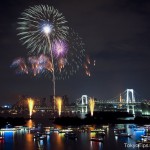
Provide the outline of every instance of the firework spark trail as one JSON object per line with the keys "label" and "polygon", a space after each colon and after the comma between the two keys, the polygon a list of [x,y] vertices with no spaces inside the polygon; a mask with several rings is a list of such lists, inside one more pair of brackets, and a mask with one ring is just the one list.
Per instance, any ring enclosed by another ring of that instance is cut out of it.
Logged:
{"label": "firework spark trail", "polygon": [[60,58],[58,61],[58,66],[60,73],[61,71],[61,69],[63,69],[65,65],[65,62],[63,58]]}
{"label": "firework spark trail", "polygon": [[40,55],[38,59],[38,63],[39,63],[42,69],[43,66],[43,68],[48,70],[48,71],[52,72],[54,69],[52,65],[52,63],[49,58],[50,57],[46,57],[48,56],[41,54],[43,55]]}
{"label": "firework spark trail", "polygon": [[94,67],[96,64],[96,60],[94,60],[93,64],[94,62]]}
{"label": "firework spark trail", "polygon": [[39,74],[43,72],[47,69],[47,70],[52,72],[53,71],[53,67],[51,62],[49,58],[46,56],[42,54],[43,55],[41,55],[38,57],[33,56],[28,58],[29,63],[31,64],[31,69],[32,67],[31,71],[32,70],[35,77],[38,73]]}
{"label": "firework spark trail", "polygon": [[25,62],[24,58],[20,58],[22,57],[16,59],[12,62],[11,67],[19,68],[17,70],[16,68],[16,73],[24,73],[28,74],[28,68]]}
{"label": "firework spark trail", "polygon": [[28,101],[29,113],[30,118],[31,118],[34,105],[34,100],[32,98],[28,98],[27,101]]}
{"label": "firework spark trail", "polygon": [[89,103],[90,110],[91,114],[92,117],[93,115],[95,105],[95,103],[94,99],[90,98]]}
{"label": "firework spark trail", "polygon": [[35,77],[37,73],[40,73],[39,66],[38,62],[37,57],[33,56],[35,57],[29,57],[28,60],[30,62],[32,66],[32,69],[34,74]]}
{"label": "firework spark trail", "polygon": [[68,50],[67,42],[66,42],[62,40],[60,41],[61,40],[57,41],[54,41],[53,45],[52,46],[52,50],[54,54],[54,55],[56,58],[56,59],[61,57],[61,58],[65,56],[67,54]]}
{"label": "firework spark trail", "polygon": [[50,39],[48,35],[47,36],[47,37],[49,45],[50,54],[51,58],[53,71],[52,72],[52,76],[53,88],[53,92],[54,106],[54,112],[55,110],[55,93],[56,95],[55,86],[55,73],[54,62],[53,53],[52,52]]}
{"label": "firework spark trail", "polygon": [[61,115],[62,107],[62,98],[60,97],[56,97],[56,103],[58,111],[59,117]]}
{"label": "firework spark trail", "polygon": [[89,66],[91,63],[91,61],[88,55],[87,54],[86,59],[83,65],[83,66],[85,70],[85,74],[88,76],[92,76],[91,75],[90,71]]}
{"label": "firework spark trail", "polygon": [[85,74],[90,77],[91,75],[91,70],[94,65],[95,68],[96,64],[96,60],[91,61],[90,57],[87,55],[86,58],[85,63],[84,61],[83,67],[85,71]]}

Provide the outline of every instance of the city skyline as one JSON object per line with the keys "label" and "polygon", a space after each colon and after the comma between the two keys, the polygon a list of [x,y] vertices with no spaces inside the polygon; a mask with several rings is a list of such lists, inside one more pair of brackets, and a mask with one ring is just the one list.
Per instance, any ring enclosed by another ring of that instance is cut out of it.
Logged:
{"label": "city skyline", "polygon": [[1,92],[0,97],[0,104],[13,103],[18,100],[18,95],[27,95],[45,97],[52,95],[52,84],[50,79],[43,77],[34,78],[33,76],[15,74],[15,71],[10,66],[13,60],[18,57],[26,57],[28,52],[25,46],[22,46],[17,35],[17,20],[21,13],[23,11],[30,6],[33,6],[39,4],[46,4],[54,7],[63,13],[70,26],[74,28],[77,33],[82,37],[87,52],[92,61],[96,60],[96,66],[91,68],[91,76],[89,77],[81,70],[77,72],[78,73],[70,77],[70,79],[56,81],[56,95],[63,95],[67,94],[69,98],[73,101],[85,94],[92,97],[108,99],[115,96],[124,91],[125,89],[130,88],[135,90],[145,98],[150,98],[149,90],[150,88],[150,82],[149,78],[150,72],[150,62],[149,58],[150,54],[149,48],[150,30],[149,31],[150,23],[150,2],[146,0],[142,1],[133,1],[125,0],[121,2],[117,0],[98,1],[92,2],[88,0],[70,2],[69,0],[59,1],[55,2],[54,0],[50,2],[47,0],[36,2],[35,0],[29,1],[16,0],[12,2],[6,0],[5,2],[1,2],[0,10],[1,10],[0,46],[1,50],[0,69],[0,88]]}

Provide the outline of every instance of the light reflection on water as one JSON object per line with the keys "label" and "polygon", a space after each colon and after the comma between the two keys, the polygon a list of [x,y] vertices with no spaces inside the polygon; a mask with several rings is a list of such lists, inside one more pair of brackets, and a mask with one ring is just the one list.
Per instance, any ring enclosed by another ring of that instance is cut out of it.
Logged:
{"label": "light reflection on water", "polygon": [[33,136],[32,134],[28,133],[26,134],[25,135],[25,142],[29,144],[27,144],[25,145],[25,149],[29,150],[28,149],[30,150],[31,149],[34,147]]}
{"label": "light reflection on water", "polygon": [[9,150],[13,149],[14,133],[13,131],[8,131],[10,132],[2,132],[3,137],[5,138],[4,145],[3,149],[11,149]]}
{"label": "light reflection on water", "polygon": [[30,119],[30,120],[27,121],[26,126],[28,126],[30,128],[34,126],[35,126],[35,122],[34,121]]}
{"label": "light reflection on water", "polygon": [[[48,135],[46,140],[40,140],[38,141],[33,139],[33,133],[30,133],[26,130],[19,130],[15,132],[0,132],[0,136],[4,136],[5,140],[5,142],[4,143],[0,142],[0,149],[5,150],[37,150],[35,149],[44,150],[85,150],[83,149],[90,150],[108,150],[112,149],[121,150],[132,150],[133,148],[127,148],[124,143],[136,144],[136,140],[140,140],[141,135],[142,135],[146,134],[142,131],[134,131],[134,129],[129,128],[128,125],[123,125],[126,129],[126,132],[133,135],[132,138],[118,137],[114,136],[114,128],[113,126],[108,128],[107,131],[106,135],[104,138],[104,144],[100,142],[94,142],[90,141],[91,136],[92,137],[98,137],[96,133],[92,132],[93,133],[88,132],[84,132],[78,133],[78,140],[74,140],[66,139],[63,134],[59,134],[58,132],[52,132],[51,135]],[[27,126],[30,127],[37,126],[37,124],[42,122],[38,122],[31,120],[27,121]],[[61,126],[54,126],[57,128],[64,128]],[[49,126],[49,124],[43,124],[43,126]],[[93,129],[96,127],[95,126],[89,128],[89,129]],[[135,148],[133,149],[135,150],[139,150],[139,148]],[[118,125],[121,127],[122,127],[122,125]]]}
{"label": "light reflection on water", "polygon": [[103,148],[103,144],[98,142],[94,142],[90,141],[90,150],[102,150]]}

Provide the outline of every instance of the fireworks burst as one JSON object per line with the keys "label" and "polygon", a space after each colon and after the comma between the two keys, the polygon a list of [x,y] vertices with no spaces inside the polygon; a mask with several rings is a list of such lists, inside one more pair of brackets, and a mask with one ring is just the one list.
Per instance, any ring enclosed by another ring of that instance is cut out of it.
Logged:
{"label": "fireworks burst", "polygon": [[23,44],[27,46],[27,49],[30,49],[31,52],[35,52],[37,54],[42,53],[46,54],[47,52],[49,55],[50,51],[49,43],[47,37],[48,34],[51,43],[52,43],[57,40],[57,41],[62,40],[66,40],[66,38],[68,34],[68,26],[66,25],[67,21],[66,21],[64,16],[58,10],[51,6],[45,5],[36,5],[25,10],[21,15],[18,22],[18,26],[17,30],[19,31],[18,36],[19,34],[20,39],[23,43]]}
{"label": "fireworks burst", "polygon": [[85,53],[84,44],[78,34],[71,29],[66,25],[67,21],[66,21],[64,16],[56,9],[50,6],[38,5],[39,6],[34,6],[29,8],[24,11],[19,19],[18,26],[17,30],[18,28],[19,33],[18,34],[20,38],[24,45],[26,45],[29,50],[30,54],[36,54],[36,56],[40,56],[38,55],[42,54],[46,55],[44,56],[49,58],[50,59],[46,59],[46,63],[44,64],[39,63],[39,59],[35,58],[31,56],[31,58],[29,58],[29,61],[32,65],[33,75],[41,74],[41,73],[53,79],[53,83],[55,79],[63,80],[61,79],[67,79],[78,71],[80,67],[82,67],[85,60]]}
{"label": "fireworks burst", "polygon": [[85,71],[85,74],[90,77],[91,75],[91,69],[94,65],[94,68],[96,64],[96,60],[92,61],[91,60],[89,56],[87,54],[86,58],[85,63],[84,61],[83,67]]}
{"label": "fireworks burst", "polygon": [[[83,65],[83,64],[85,60],[85,55],[86,57],[85,51],[84,44],[78,34],[74,32],[74,31],[70,29],[70,31],[65,42],[63,41],[59,41],[62,43],[55,43],[58,44],[53,50],[54,54],[54,60],[55,76],[57,80],[67,79],[72,75],[76,74]],[[51,72],[46,72],[45,75],[50,77],[53,75],[49,73]]]}
{"label": "fireworks burst", "polygon": [[12,64],[12,66],[17,67],[22,73],[26,73],[33,72],[34,76],[42,74],[51,78],[53,82],[54,105],[55,103],[55,80],[57,79],[59,80],[66,79],[73,75],[82,67],[85,71],[88,76],[90,76],[90,72],[89,65],[91,64],[90,60],[85,53],[84,44],[78,34],[68,27],[64,16],[56,8],[45,5],[36,5],[25,10],[21,15],[18,22],[18,29],[17,27],[19,37],[22,42],[29,50],[30,57],[28,59],[27,64],[23,58],[16,59]]}
{"label": "fireworks burst", "polygon": [[[29,73],[34,75],[35,76],[39,75],[40,76],[42,75],[52,78],[52,73],[55,67],[55,79],[59,80],[66,79],[67,79],[72,75],[76,74],[77,72],[78,71],[83,68],[84,69],[87,76],[90,76],[90,68],[93,64],[92,64],[90,59],[88,55],[87,57],[84,47],[84,44],[78,34],[76,33],[72,30],[70,30],[67,40],[68,41],[56,41],[52,49],[52,50],[54,57],[54,62],[53,60],[54,66],[50,57],[50,54],[46,55],[42,54],[38,56],[32,56],[28,57],[28,61],[26,63],[24,58],[19,58],[14,60],[12,64],[13,67],[18,67],[17,72],[25,73],[27,74]],[[94,61],[94,65],[95,65],[95,59]]]}
{"label": "fireworks burst", "polygon": [[25,58],[21,58],[21,57],[16,59],[12,62],[11,67],[17,68],[16,71],[16,73],[18,73],[21,74],[19,73],[24,74],[22,73],[28,74],[28,68],[24,59]]}
{"label": "fireworks burst", "polygon": [[38,57],[32,56],[34,57],[29,57],[28,60],[31,65],[31,69],[35,77],[37,74],[43,73],[46,69],[47,70],[52,72],[53,71],[53,67],[51,62],[49,58],[46,56],[42,54],[43,55],[41,55]]}
{"label": "fireworks burst", "polygon": [[67,53],[68,48],[67,47],[67,43],[64,41],[55,41],[53,44],[52,50],[54,54],[54,55],[56,58],[60,58],[66,55]]}

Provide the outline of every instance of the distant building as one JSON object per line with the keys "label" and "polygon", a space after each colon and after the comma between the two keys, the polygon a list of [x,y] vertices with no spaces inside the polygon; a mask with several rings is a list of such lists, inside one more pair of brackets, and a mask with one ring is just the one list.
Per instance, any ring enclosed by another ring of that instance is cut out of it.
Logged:
{"label": "distant building", "polygon": [[65,95],[62,97],[63,103],[64,106],[68,106],[69,104],[69,99],[67,95]]}
{"label": "distant building", "polygon": [[[62,101],[63,106],[68,106],[69,104],[69,99],[67,95],[62,96],[62,97],[57,95],[57,96],[54,97],[61,97],[63,102]],[[50,105],[53,106],[54,104],[54,99],[53,95],[50,95]]]}
{"label": "distant building", "polygon": [[146,102],[142,103],[141,102],[142,115],[150,115],[150,104]]}
{"label": "distant building", "polygon": [[40,107],[46,107],[47,106],[46,102],[46,98],[42,98],[40,101]]}
{"label": "distant building", "polygon": [[[28,109],[28,100],[29,96],[23,96],[22,98],[20,97],[18,101],[13,105],[13,109],[26,110]],[[34,101],[34,107],[40,107],[41,102],[40,101],[38,98],[32,98]]]}
{"label": "distant building", "polygon": [[50,95],[50,106],[53,106],[54,104],[54,96],[52,95]]}
{"label": "distant building", "polygon": [[13,107],[10,105],[4,105],[0,107],[4,109],[9,109]]}

